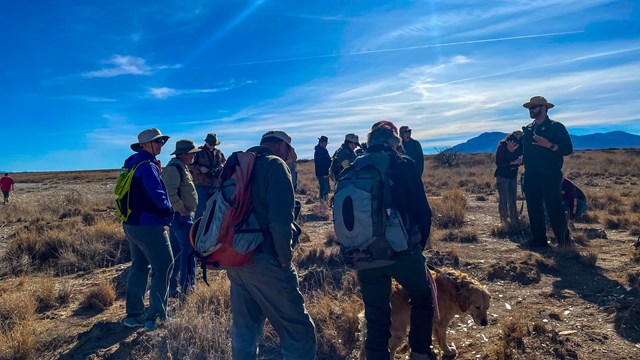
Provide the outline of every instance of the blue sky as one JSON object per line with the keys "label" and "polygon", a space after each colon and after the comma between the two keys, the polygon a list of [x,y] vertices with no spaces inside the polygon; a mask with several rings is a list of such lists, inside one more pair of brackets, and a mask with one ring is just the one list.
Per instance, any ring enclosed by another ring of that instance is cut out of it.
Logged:
{"label": "blue sky", "polygon": [[34,171],[120,168],[139,132],[152,126],[173,137],[159,157],[166,164],[178,139],[189,138],[201,144],[207,132],[217,132],[226,154],[255,145],[264,131],[276,128],[288,131],[301,158],[310,158],[319,135],[329,136],[331,153],[349,131],[364,137],[373,122],[384,118],[409,127],[428,153],[435,147],[454,145],[486,131],[514,131],[530,120],[521,105],[534,95],[542,95],[557,105],[549,116],[564,123],[574,135],[619,129],[640,135],[640,7],[637,1],[580,0],[576,1],[337,1],[270,1],[216,0],[94,1],[0,0],[0,116],[1,122],[0,171]]}

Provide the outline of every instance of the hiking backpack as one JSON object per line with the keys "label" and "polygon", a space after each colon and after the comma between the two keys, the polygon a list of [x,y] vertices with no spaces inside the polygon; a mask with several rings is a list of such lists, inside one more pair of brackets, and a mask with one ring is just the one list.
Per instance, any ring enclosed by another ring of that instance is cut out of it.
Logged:
{"label": "hiking backpack", "polygon": [[121,221],[126,222],[132,211],[129,206],[130,198],[130,189],[134,174],[137,169],[142,163],[149,162],[149,159],[138,163],[130,169],[125,167],[122,167],[115,186],[114,193],[116,196],[115,202],[117,214],[121,220]]}
{"label": "hiking backpack", "polygon": [[359,269],[378,267],[392,263],[396,253],[408,249],[409,237],[399,213],[393,206],[391,195],[391,181],[389,175],[389,155],[385,153],[368,153],[358,157],[340,174],[333,200],[333,221],[336,240],[340,247],[343,258],[346,264],[354,268]]}
{"label": "hiking backpack", "polygon": [[252,210],[251,201],[251,178],[257,154],[250,152],[234,152],[224,165],[219,182],[207,203],[202,217],[194,222],[190,237],[191,243],[201,261],[201,265],[206,278],[206,269],[221,269],[244,265],[251,257],[256,247],[264,241],[264,235]]}

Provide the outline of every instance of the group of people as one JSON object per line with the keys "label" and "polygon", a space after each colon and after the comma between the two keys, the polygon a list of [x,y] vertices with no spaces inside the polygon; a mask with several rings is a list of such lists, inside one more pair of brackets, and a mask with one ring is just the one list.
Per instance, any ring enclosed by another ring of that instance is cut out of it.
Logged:
{"label": "group of people", "polygon": [[[360,143],[358,135],[351,133],[345,135],[343,143],[335,151],[333,156],[330,156],[327,147],[329,140],[327,136],[320,136],[314,150],[314,161],[315,173],[319,186],[319,199],[326,200],[331,189],[330,179],[337,181],[340,173],[359,155],[363,154],[367,151],[368,143],[364,142]],[[424,170],[424,154],[422,146],[418,140],[411,138],[412,130],[409,126],[401,126],[397,131],[400,141],[396,152],[406,155],[413,160],[421,178]]]}
{"label": "group of people", "polygon": [[[142,131],[131,148],[135,153],[124,162],[126,169],[138,165],[131,184],[131,214],[123,226],[131,248],[132,263],[127,285],[125,326],[143,326],[150,331],[167,318],[167,298],[188,293],[195,287],[195,263],[189,241],[189,230],[195,217],[201,216],[217,182],[226,157],[215,147],[221,143],[214,133],[208,134],[203,146],[197,147],[192,140],[177,140],[173,158],[162,171],[156,158],[169,137],[154,128]],[[314,359],[316,351],[315,326],[305,307],[298,285],[297,273],[293,263],[294,184],[290,165],[297,157],[291,137],[282,130],[271,130],[263,134],[258,145],[247,150],[257,154],[251,182],[251,205],[261,229],[267,236],[246,264],[228,269],[232,316],[232,355],[234,359],[256,359],[264,323],[267,318],[279,336],[282,354],[284,359]],[[359,154],[384,154],[389,160],[390,195],[392,205],[404,220],[412,240],[409,247],[396,253],[386,265],[357,270],[367,323],[365,350],[367,359],[389,359],[388,343],[391,325],[389,299],[392,279],[403,285],[411,299],[410,360],[435,359],[430,348],[434,303],[423,254],[429,238],[432,214],[422,181],[424,159],[420,142],[411,138],[411,130],[407,125],[397,128],[391,121],[379,121],[372,125],[365,143],[360,143],[358,135],[349,133],[331,158],[327,149],[329,138],[320,136],[314,153],[315,173],[320,187],[320,199],[327,199],[330,189],[330,178],[338,180],[343,169],[351,165]],[[563,157],[572,152],[571,141],[565,127],[546,116],[553,105],[538,95],[525,104],[533,121],[519,133],[510,134],[498,147],[496,176],[500,199],[500,217],[507,223],[518,224],[514,192],[518,166],[523,163],[527,172],[525,191],[533,236],[532,245],[546,246],[544,207],[548,210],[557,240],[562,245],[570,242],[560,196]],[[150,268],[152,273],[148,309],[143,302]]]}
{"label": "group of people", "polygon": [[523,190],[527,205],[527,211],[531,229],[532,238],[528,245],[535,248],[545,248],[549,246],[546,234],[546,218],[550,222],[557,243],[561,246],[569,246],[571,241],[567,221],[570,216],[577,214],[577,203],[567,215],[562,194],[570,195],[568,189],[575,189],[572,193],[577,197],[575,186],[562,177],[563,158],[573,152],[573,146],[568,131],[562,123],[550,119],[547,112],[555,106],[541,96],[535,96],[522,105],[528,110],[532,123],[522,127],[522,131],[514,131],[499,142],[496,153],[496,167],[495,174],[499,200],[499,212],[502,223],[510,229],[519,230],[521,226],[516,203],[518,167],[524,164]]}

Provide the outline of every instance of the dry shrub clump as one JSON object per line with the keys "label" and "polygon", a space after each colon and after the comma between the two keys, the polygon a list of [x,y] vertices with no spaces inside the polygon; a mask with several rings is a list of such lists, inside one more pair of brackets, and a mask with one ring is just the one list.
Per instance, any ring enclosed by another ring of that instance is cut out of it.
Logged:
{"label": "dry shrub clump", "polygon": [[363,307],[362,302],[358,296],[346,293],[329,293],[322,291],[315,291],[307,303],[307,308],[315,324],[318,343],[318,353],[322,354],[322,358],[347,358],[357,346],[359,341],[359,335],[360,321],[357,315],[362,311]]}
{"label": "dry shrub clump", "polygon": [[102,311],[109,307],[113,305],[116,297],[115,287],[111,281],[107,280],[100,283],[96,285],[89,290],[80,304],[81,307],[90,308]]}
{"label": "dry shrub clump", "polygon": [[151,351],[150,358],[167,358],[167,354],[174,359],[220,359],[231,358],[231,341],[230,337],[231,315],[230,300],[229,296],[230,286],[229,282],[223,273],[212,273],[209,279],[210,286],[198,286],[195,291],[189,294],[185,302],[172,317],[172,321],[168,322],[166,326],[166,334],[162,335],[163,341],[155,342]]}
{"label": "dry shrub clump", "polygon": [[436,241],[443,242],[471,243],[479,242],[479,237],[475,231],[466,229],[461,230],[459,229],[453,229],[455,230],[436,231],[431,238]]}
{"label": "dry shrub clump", "polygon": [[87,227],[79,226],[79,219],[72,219],[43,224],[42,226],[28,226],[16,233],[7,245],[6,251],[1,259],[5,266],[4,271],[16,275],[32,271],[53,271],[58,274],[66,274],[103,267],[125,262],[130,260],[129,247],[121,227],[118,223],[106,220],[98,220],[93,226]]}
{"label": "dry shrub clump", "polygon": [[451,189],[443,191],[441,198],[432,200],[432,207],[434,214],[434,223],[436,227],[442,229],[457,228],[461,227],[464,223],[465,214],[467,206],[467,198],[463,190],[457,189]]}
{"label": "dry shrub clump", "polygon": [[37,346],[36,335],[36,323],[35,318],[37,303],[29,293],[21,291],[6,293],[0,297],[0,359],[27,359],[32,358],[35,354]]}

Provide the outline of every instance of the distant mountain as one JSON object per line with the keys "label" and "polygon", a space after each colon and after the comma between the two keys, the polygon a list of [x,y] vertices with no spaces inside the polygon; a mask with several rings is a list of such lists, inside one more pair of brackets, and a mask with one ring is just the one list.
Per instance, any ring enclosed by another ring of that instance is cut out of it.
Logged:
{"label": "distant mountain", "polygon": [[[605,133],[597,133],[585,135],[571,135],[573,145],[575,150],[618,148],[640,148],[640,136],[621,131],[614,131]],[[495,152],[498,142],[502,139],[507,136],[507,133],[497,132],[486,132],[463,143],[451,147],[463,153],[472,153]]]}

